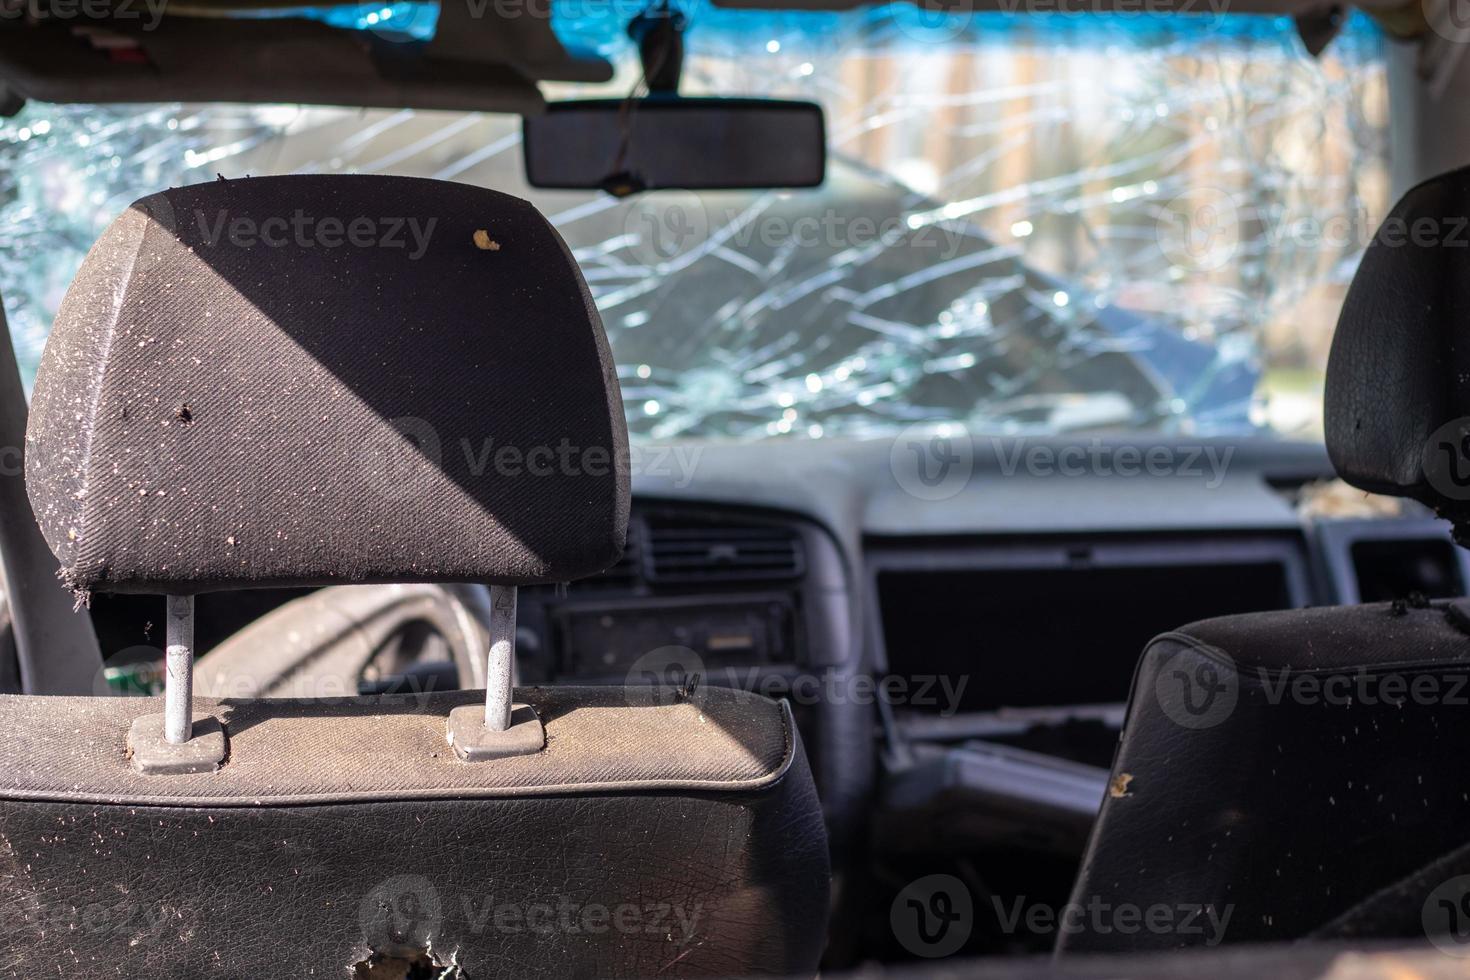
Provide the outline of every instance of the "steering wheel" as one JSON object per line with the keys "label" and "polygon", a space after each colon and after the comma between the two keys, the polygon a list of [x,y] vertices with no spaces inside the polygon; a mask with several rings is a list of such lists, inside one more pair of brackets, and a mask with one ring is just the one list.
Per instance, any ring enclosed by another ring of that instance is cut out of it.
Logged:
{"label": "steering wheel", "polygon": [[330,586],[288,603],[246,626],[200,658],[196,667],[195,688],[200,695],[223,698],[300,697],[320,698],[353,697],[365,691],[450,689],[484,687],[491,599],[485,585],[391,584]]}

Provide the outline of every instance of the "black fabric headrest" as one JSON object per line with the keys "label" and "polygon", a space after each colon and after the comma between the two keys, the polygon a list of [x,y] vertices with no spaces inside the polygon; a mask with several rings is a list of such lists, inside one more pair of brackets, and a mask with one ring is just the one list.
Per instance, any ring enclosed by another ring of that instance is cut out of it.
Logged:
{"label": "black fabric headrest", "polygon": [[188,594],[223,589],[350,582],[471,581],[516,584],[569,580],[597,572],[617,560],[625,540],[629,495],[625,419],[602,324],[574,260],[549,222],[523,200],[471,186],[412,178],[334,175],[242,179],[178,188],[139,201],[112,224],[93,248],[63,301],[38,371],[27,438],[26,473],[35,512],[68,584],[78,590]]}
{"label": "black fabric headrest", "polygon": [[1345,301],[1331,349],[1325,389],[1325,436],[1330,458],[1344,480],[1367,491],[1416,498],[1454,522],[1457,538],[1465,539],[1470,525],[1470,171],[1469,167],[1436,177],[1411,189],[1393,209],[1367,249]]}

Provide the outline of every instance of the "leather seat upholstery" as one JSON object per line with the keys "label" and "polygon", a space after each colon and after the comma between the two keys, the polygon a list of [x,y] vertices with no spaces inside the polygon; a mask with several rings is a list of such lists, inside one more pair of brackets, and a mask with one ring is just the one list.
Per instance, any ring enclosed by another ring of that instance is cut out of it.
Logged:
{"label": "leather seat upholstery", "polygon": [[6,968],[42,974],[58,965],[79,974],[169,978],[351,975],[350,968],[373,957],[427,955],[472,977],[811,975],[823,944],[828,884],[825,829],[801,746],[786,707],[755,696],[712,688],[673,704],[630,704],[617,688],[520,690],[546,721],[548,749],[487,767],[460,764],[444,746],[444,716],[452,705],[476,702],[477,692],[334,703],[302,700],[221,702],[200,699],[197,709],[218,714],[229,731],[232,760],[215,775],[141,776],[128,765],[121,745],[132,717],[155,709],[150,698],[0,698],[0,715],[14,734],[0,749],[7,778],[0,795],[0,909],[6,920]]}
{"label": "leather seat upholstery", "polygon": [[[1470,761],[1461,747],[1470,691],[1470,602],[1428,602],[1410,597],[1395,603],[1239,615],[1186,625],[1151,642],[1138,665],[1113,773],[1071,900],[1074,907],[1099,909],[1059,935],[1059,950],[1118,951],[1335,936],[1423,939],[1426,903],[1445,877],[1425,873],[1464,848],[1470,808]],[[1342,479],[1366,490],[1420,499],[1450,521],[1461,543],[1470,536],[1470,387],[1470,256],[1464,235],[1470,216],[1470,170],[1459,170],[1414,187],[1394,208],[1365,254],[1342,311],[1329,361],[1325,404],[1327,449]],[[1118,927],[1117,909],[1171,923],[1193,908],[1195,929]]]}
{"label": "leather seat upholstery", "polygon": [[[1083,927],[1060,935],[1061,948],[1071,951],[1134,951],[1241,942],[1287,941],[1317,932],[1381,890],[1465,842],[1470,815],[1470,757],[1459,750],[1463,721],[1470,708],[1470,606],[1463,602],[1416,605],[1386,603],[1229,616],[1186,625],[1151,642],[1140,660],[1107,800],[1098,818],[1071,901],[1075,907],[1103,909],[1101,916],[1078,918]],[[1166,909],[1179,920],[1191,915],[1193,930],[1112,929],[1116,908]]]}
{"label": "leather seat upholstery", "polygon": [[[0,696],[0,913],[6,924],[0,973],[147,977],[452,977],[706,976],[814,973],[823,944],[829,884],[826,831],[788,706],[737,691],[614,688],[517,690],[545,727],[529,754],[464,762],[447,740],[450,709],[486,703],[484,691],[404,697],[193,700],[196,732],[226,746],[216,771],[141,772],[130,757],[135,722],[160,710],[156,699]],[[547,221],[526,202],[467,185],[402,178],[336,176],[247,179],[175,189],[137,203],[106,231],[68,291],[39,370],[26,454],[28,493],[65,580],[83,598],[95,591],[189,594],[227,589],[379,582],[557,583],[600,571],[620,556],[629,513],[626,432],[617,381],[596,309],[571,255]]]}

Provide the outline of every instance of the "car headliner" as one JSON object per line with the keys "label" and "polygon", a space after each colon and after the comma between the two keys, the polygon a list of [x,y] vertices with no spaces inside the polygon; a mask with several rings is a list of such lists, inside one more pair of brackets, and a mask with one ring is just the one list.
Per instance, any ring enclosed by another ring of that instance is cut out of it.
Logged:
{"label": "car headliner", "polygon": [[[0,76],[12,103],[17,97],[57,103],[141,103],[162,101],[276,103],[538,113],[545,106],[539,81],[602,82],[612,78],[612,64],[596,54],[566,47],[553,31],[550,0],[511,0],[441,4],[433,37],[429,40],[330,26],[315,16],[322,8],[358,6],[329,0],[306,7],[270,0],[192,0],[185,4],[156,5],[156,16],[143,14],[143,0],[92,0],[83,9],[89,19],[80,27],[76,14],[0,24]],[[1326,0],[966,0],[941,2],[920,3],[925,15],[979,11],[1078,13],[1287,14],[1303,19],[1330,18],[1334,5]],[[751,10],[838,11],[868,6],[860,0],[714,0],[715,7]],[[1393,0],[1359,0],[1365,8],[1387,22],[1390,14],[1419,11],[1419,4]],[[1396,34],[1417,33],[1423,27],[1422,12],[1394,27]]]}

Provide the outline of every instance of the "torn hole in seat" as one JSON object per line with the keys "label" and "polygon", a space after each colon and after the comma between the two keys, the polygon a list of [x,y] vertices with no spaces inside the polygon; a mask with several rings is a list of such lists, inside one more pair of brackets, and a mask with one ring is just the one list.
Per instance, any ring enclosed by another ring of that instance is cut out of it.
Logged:
{"label": "torn hole in seat", "polygon": [[403,952],[389,953],[372,952],[366,958],[352,965],[352,980],[468,980],[463,971],[456,962],[443,963],[426,949],[417,952],[407,953]]}

